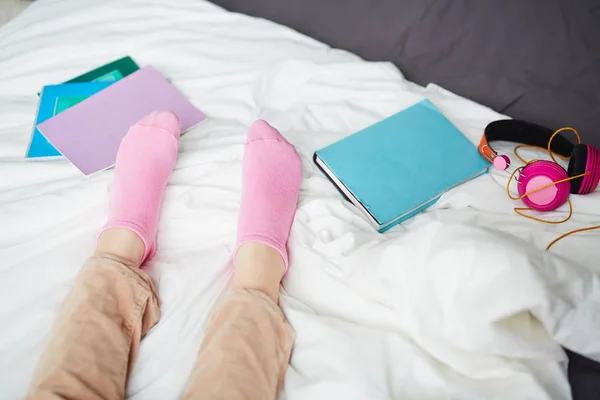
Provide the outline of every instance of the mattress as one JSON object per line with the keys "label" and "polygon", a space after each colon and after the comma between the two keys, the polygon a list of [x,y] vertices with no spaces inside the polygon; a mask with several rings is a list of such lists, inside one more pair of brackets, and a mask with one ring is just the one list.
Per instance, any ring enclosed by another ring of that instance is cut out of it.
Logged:
{"label": "mattress", "polygon": [[[291,267],[282,284],[281,305],[297,336],[281,399],[570,399],[565,347],[599,362],[600,358],[600,296],[598,232],[572,235],[545,251],[546,245],[563,232],[600,223],[600,192],[573,198],[574,216],[565,224],[543,224],[516,215],[504,189],[508,176],[493,171],[452,190],[426,211],[382,235],[373,230],[355,207],[345,201],[311,161],[314,151],[427,97],[475,144],[489,122],[506,117],[436,85],[420,86],[411,82],[391,63],[367,62],[350,53],[330,47],[273,22],[231,13],[203,0],[39,0],[0,31],[0,399],[22,399],[56,312],[84,260],[93,251],[95,236],[105,219],[112,185],[113,169],[85,178],[65,160],[27,162],[23,157],[31,132],[40,88],[47,83],[58,83],[127,54],[141,65],[154,65],[210,119],[182,136],[179,158],[166,193],[159,230],[157,256],[145,267],[158,287],[162,303],[162,319],[143,340],[126,392],[129,399],[177,399],[186,383],[211,309],[229,288],[241,184],[241,165],[247,129],[259,117],[276,126],[297,148],[303,160],[303,182],[289,244]],[[544,217],[561,219],[567,210],[561,209]],[[510,155],[510,143],[499,147]]]}

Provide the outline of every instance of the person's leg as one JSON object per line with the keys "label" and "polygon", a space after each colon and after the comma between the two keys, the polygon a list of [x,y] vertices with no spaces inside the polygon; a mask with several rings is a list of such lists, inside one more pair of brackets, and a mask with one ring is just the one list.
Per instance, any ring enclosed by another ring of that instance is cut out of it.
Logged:
{"label": "person's leg", "polygon": [[296,207],[301,178],[301,161],[293,146],[286,141],[275,129],[263,121],[257,121],[250,130],[244,158],[243,184],[238,233],[238,245],[234,254],[235,269],[231,291],[215,309],[210,320],[183,398],[211,400],[220,399],[236,400],[241,399],[263,400],[276,399],[279,395],[289,360],[295,334],[278,306],[279,284],[288,267],[287,242]]}
{"label": "person's leg", "polygon": [[271,247],[259,242],[249,242],[241,245],[236,255],[235,270],[232,281],[232,290],[241,289],[252,289],[260,291],[264,293],[276,304],[278,304],[279,290],[279,286],[284,274],[286,267],[280,254]]}
{"label": "person's leg", "polygon": [[134,363],[140,340],[159,319],[159,301],[149,276],[140,269],[140,265],[152,256],[155,249],[156,231],[163,194],[177,156],[179,133],[179,123],[173,114],[166,112],[152,113],[132,127],[121,143],[117,158],[112,200],[108,220],[98,238],[94,255],[88,259],[78,274],[70,291],[62,303],[49,340],[34,373],[27,399],[115,399],[124,398],[127,379]]}

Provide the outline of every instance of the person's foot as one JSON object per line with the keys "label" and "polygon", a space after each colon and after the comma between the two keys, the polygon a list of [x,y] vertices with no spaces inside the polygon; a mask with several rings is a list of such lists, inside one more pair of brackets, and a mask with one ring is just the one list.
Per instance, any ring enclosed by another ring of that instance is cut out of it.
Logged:
{"label": "person's foot", "polygon": [[[261,243],[275,250],[281,256],[286,272],[288,267],[287,243],[297,204],[298,194],[302,177],[301,159],[293,146],[274,128],[265,121],[259,120],[252,125],[246,143],[243,168],[243,183],[241,203],[238,226],[238,238],[237,247],[234,254],[234,265],[238,254],[246,243]],[[249,246],[245,249],[255,248],[257,246]]]}
{"label": "person's foot", "polygon": [[152,257],[156,248],[156,237],[160,210],[166,185],[176,162],[181,131],[179,121],[176,115],[167,111],[156,111],[143,118],[130,129],[121,142],[118,152],[115,167],[115,178],[108,220],[98,236],[110,229],[119,228],[124,228],[134,232],[140,237],[144,244],[144,251],[142,262]]}

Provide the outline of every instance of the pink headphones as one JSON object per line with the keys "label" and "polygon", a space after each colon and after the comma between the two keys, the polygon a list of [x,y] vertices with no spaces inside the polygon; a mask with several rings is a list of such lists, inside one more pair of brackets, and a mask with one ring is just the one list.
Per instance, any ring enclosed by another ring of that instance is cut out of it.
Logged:
{"label": "pink headphones", "polygon": [[[505,155],[499,155],[491,148],[489,143],[493,141],[505,141],[523,143],[520,147],[525,146],[546,148],[553,161],[545,160],[535,160],[528,162],[525,166],[515,169],[510,179],[518,172],[517,180],[518,184],[517,189],[521,200],[531,209],[539,211],[552,211],[563,205],[568,199],[570,194],[577,194],[584,195],[593,192],[598,186],[600,179],[600,151],[591,145],[581,144],[579,135],[573,128],[563,128],[555,132],[547,128],[526,121],[514,120],[499,120],[491,123],[487,126],[479,146],[480,153],[498,169],[505,170],[510,166],[510,159]],[[565,130],[572,130],[578,138],[578,144],[574,145],[565,138],[556,134]],[[567,170],[557,163],[554,154],[570,159]]]}

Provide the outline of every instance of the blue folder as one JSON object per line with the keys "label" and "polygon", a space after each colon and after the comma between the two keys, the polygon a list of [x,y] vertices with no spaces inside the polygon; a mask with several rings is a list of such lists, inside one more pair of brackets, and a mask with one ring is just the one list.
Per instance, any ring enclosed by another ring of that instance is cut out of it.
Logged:
{"label": "blue folder", "polygon": [[477,148],[426,98],[412,106],[322,149],[315,152],[314,161],[344,196],[362,210],[369,221],[379,232],[383,232],[435,203],[444,192],[487,171],[489,164],[480,154]]}
{"label": "blue folder", "polygon": [[97,93],[115,82],[113,81],[108,81],[104,82],[93,82],[71,83],[44,86],[40,96],[38,110],[31,139],[26,154],[26,158],[44,158],[61,157],[60,153],[43,135],[37,127],[37,125],[51,118],[55,115]]}

